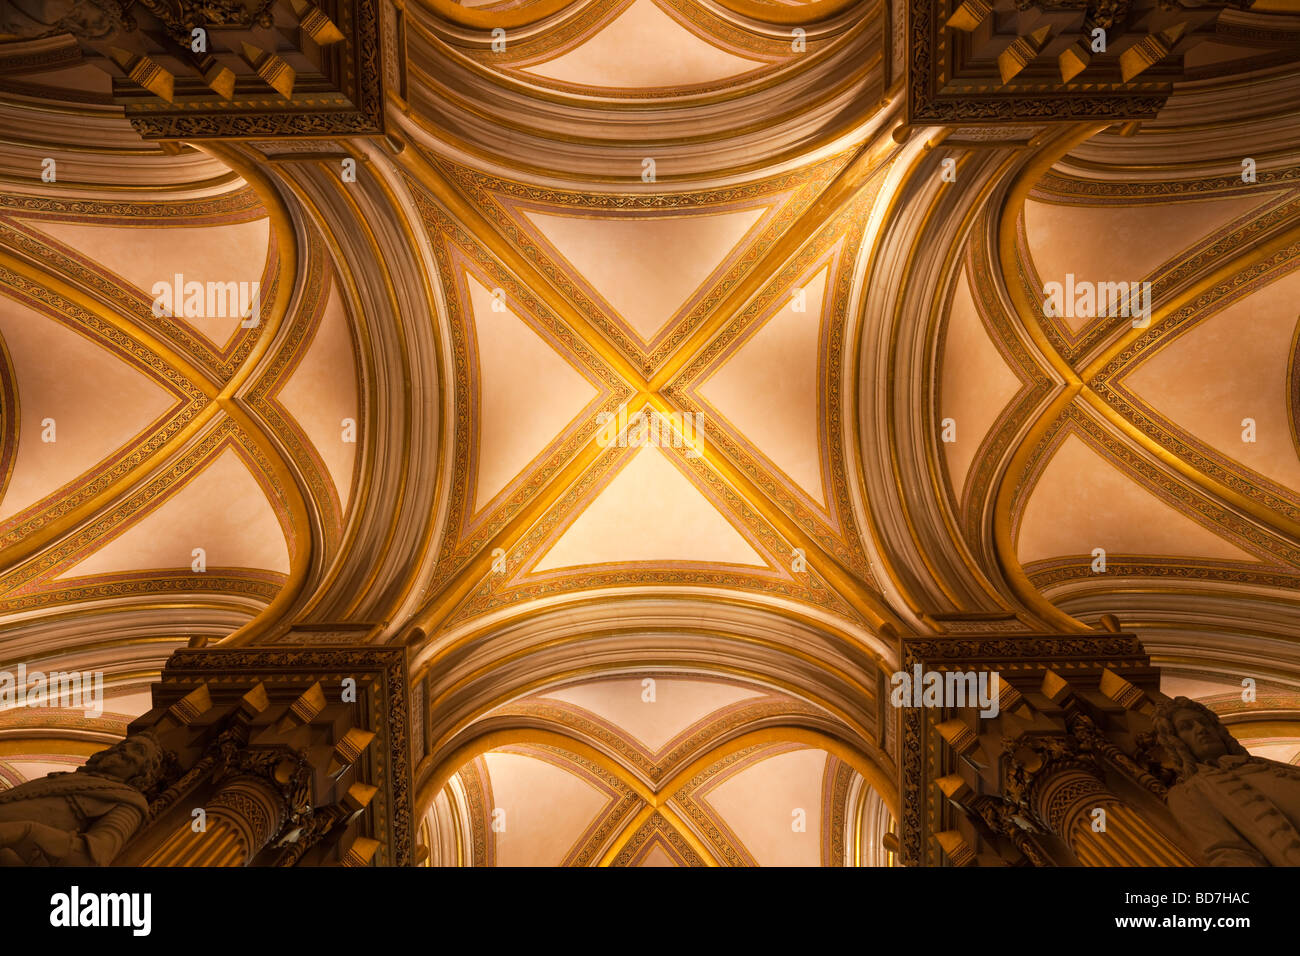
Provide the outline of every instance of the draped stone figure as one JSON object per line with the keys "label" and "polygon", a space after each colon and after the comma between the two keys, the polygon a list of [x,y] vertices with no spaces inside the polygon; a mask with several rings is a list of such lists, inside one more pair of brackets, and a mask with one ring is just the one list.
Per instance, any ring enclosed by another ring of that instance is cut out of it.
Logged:
{"label": "draped stone figure", "polygon": [[112,38],[123,25],[124,17],[121,3],[117,0],[8,0],[0,4],[0,34],[23,39],[37,39],[68,32],[81,39],[103,40]]}
{"label": "draped stone figure", "polygon": [[1178,781],[1169,791],[1168,807],[1210,866],[1300,866],[1300,767],[1250,755],[1206,706],[1182,696],[1158,706],[1154,720],[1159,742],[1179,762]]}
{"label": "draped stone figure", "polygon": [[149,805],[145,794],[158,782],[163,763],[163,750],[155,737],[146,732],[129,736],[112,747],[91,756],[85,765],[70,773],[53,773],[0,793],[0,866],[101,866],[109,864],[146,818]]}

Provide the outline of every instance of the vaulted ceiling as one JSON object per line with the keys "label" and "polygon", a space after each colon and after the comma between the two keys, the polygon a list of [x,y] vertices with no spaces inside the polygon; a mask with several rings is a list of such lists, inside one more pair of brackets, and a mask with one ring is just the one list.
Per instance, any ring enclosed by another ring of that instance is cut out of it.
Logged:
{"label": "vaulted ceiling", "polygon": [[[952,518],[974,550],[996,555],[1016,591],[1048,617],[1062,611],[1084,619],[1110,610],[1143,631],[1149,647],[1185,645],[1199,629],[1225,639],[1218,667],[1229,657],[1262,647],[1251,638],[1286,639],[1295,633],[1297,450],[1296,312],[1293,307],[1298,182],[1286,167],[1245,182],[1235,152],[1154,166],[1135,181],[1095,162],[1100,155],[1138,157],[1144,133],[1129,140],[1112,132],[1096,136],[1020,183],[997,224],[990,215],[977,222],[949,296],[937,374],[938,416],[955,420],[958,440],[943,445]],[[1150,325],[1126,318],[1045,314],[1046,283],[1106,283],[1125,277],[1150,284]],[[1191,144],[1200,133],[1171,122],[1144,135]],[[1273,669],[1261,654],[1253,666],[1279,673],[1292,667],[1289,649],[1278,648],[1286,661]]]}
{"label": "vaulted ceiling", "polygon": [[[84,107],[74,135],[33,98],[6,93],[0,207],[0,399],[0,658],[105,668],[112,699],[98,722],[59,712],[0,717],[0,780],[79,758],[148,706],[143,691],[170,650],[190,640],[311,644],[405,642],[415,691],[412,747],[431,862],[651,865],[886,863],[897,744],[877,688],[896,663],[898,631],[957,632],[953,617],[976,615],[1010,630],[1091,631],[1108,612],[1137,631],[1175,686],[1217,703],[1246,739],[1292,760],[1300,750],[1300,496],[1295,245],[1300,239],[1294,67],[1264,70],[1245,109],[1227,77],[1191,84],[1142,127],[1054,127],[1014,140],[901,128],[901,21],[877,1],[481,3],[406,3],[386,137],[159,147],[138,142],[108,106]],[[1151,281],[1151,324],[1045,315],[1041,288],[1070,275],[1080,282]],[[259,317],[154,315],[154,284],[184,281],[259,283]],[[1259,708],[1232,700],[1243,676],[1262,682]],[[41,180],[47,154],[62,173]]]}
{"label": "vaulted ceiling", "polygon": [[768,727],[810,707],[791,697],[742,682],[656,672],[654,677],[612,676],[581,680],[519,699],[490,711],[482,720],[498,729],[459,769],[440,792],[426,822],[425,839],[434,865],[564,865],[669,866],[736,865],[880,865],[889,859],[882,842],[890,817],[880,797],[848,761],[818,745],[843,753],[831,738]]}

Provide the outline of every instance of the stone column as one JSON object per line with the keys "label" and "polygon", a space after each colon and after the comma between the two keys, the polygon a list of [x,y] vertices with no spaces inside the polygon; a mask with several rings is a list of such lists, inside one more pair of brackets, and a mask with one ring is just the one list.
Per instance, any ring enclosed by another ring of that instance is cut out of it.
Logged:
{"label": "stone column", "polygon": [[239,776],[227,782],[208,803],[204,810],[206,818],[203,828],[196,832],[191,823],[180,827],[144,862],[144,866],[244,866],[269,844],[282,828],[287,818],[287,803],[279,793],[264,781],[252,776]]}
{"label": "stone column", "polygon": [[240,750],[226,756],[228,763],[217,771],[218,789],[205,805],[202,826],[196,829],[192,819],[178,826],[144,862],[144,866],[245,866],[289,826],[296,826],[310,819],[312,812],[308,785],[310,769],[303,755],[284,747],[267,751]]}
{"label": "stone column", "polygon": [[1063,840],[1083,866],[1195,866],[1194,862],[1142,814],[1107,787],[1101,767],[1093,755],[1079,750],[1074,739],[1066,737],[1041,737],[1007,743],[1011,761],[1007,774],[1007,797],[1028,810],[1040,825]]}

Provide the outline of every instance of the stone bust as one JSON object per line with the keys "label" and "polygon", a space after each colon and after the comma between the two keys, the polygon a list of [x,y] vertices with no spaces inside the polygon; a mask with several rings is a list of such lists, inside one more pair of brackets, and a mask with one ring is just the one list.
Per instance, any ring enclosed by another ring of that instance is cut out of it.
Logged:
{"label": "stone bust", "polygon": [[1182,696],[1159,705],[1153,718],[1159,743],[1178,762],[1178,781],[1169,791],[1168,806],[1210,866],[1300,866],[1300,768],[1249,754],[1208,707]]}
{"label": "stone bust", "polygon": [[0,793],[0,866],[102,866],[108,864],[145,820],[149,806],[145,794],[158,783],[163,763],[163,749],[152,734],[145,732],[129,736],[113,746],[91,756],[85,765],[70,773],[53,773]]}

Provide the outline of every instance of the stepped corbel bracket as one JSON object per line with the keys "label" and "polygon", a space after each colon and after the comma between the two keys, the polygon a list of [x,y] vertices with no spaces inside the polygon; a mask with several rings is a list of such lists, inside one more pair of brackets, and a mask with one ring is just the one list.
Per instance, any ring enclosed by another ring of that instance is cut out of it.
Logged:
{"label": "stepped corbel bracket", "polygon": [[368,865],[411,866],[414,842],[406,662],[402,648],[337,646],[328,648],[207,648],[175,651],[153,690],[153,708],[132,723],[132,732],[151,730],[172,756],[168,789],[152,801],[149,817],[155,831],[142,833],[137,855],[146,858],[180,818],[188,830],[189,806],[208,789],[252,778],[284,807],[283,820],[263,835],[274,842],[255,853],[250,865]]}
{"label": "stepped corbel bracket", "polygon": [[392,11],[376,0],[138,0],[109,39],[77,37],[83,57],[113,75],[113,99],[145,139],[171,141],[271,138],[281,139],[383,135],[384,131],[384,59],[398,56],[393,37]]}
{"label": "stepped corbel bracket", "polygon": [[[994,127],[1033,123],[1129,121],[1152,117],[1164,106],[1176,83],[1187,79],[1183,55],[1198,43],[1216,37],[1216,23],[1223,11],[1242,6],[1242,0],[1182,3],[1177,0],[908,0],[907,126]],[[1260,56],[1283,55],[1269,43],[1261,47]]]}

